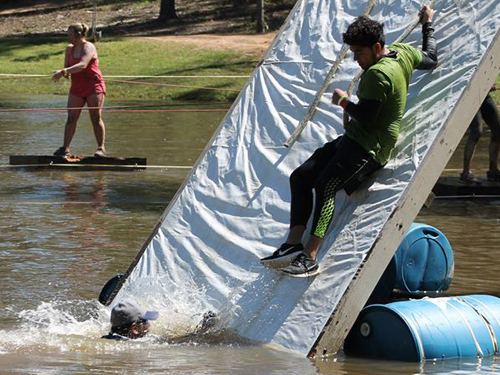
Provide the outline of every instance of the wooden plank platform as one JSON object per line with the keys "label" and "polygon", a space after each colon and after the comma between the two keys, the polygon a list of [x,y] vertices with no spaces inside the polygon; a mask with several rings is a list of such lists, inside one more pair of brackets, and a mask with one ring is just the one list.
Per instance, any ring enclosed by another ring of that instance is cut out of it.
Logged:
{"label": "wooden plank platform", "polygon": [[436,197],[437,198],[491,198],[500,197],[500,182],[495,182],[484,179],[478,178],[482,184],[467,184],[460,181],[459,177],[445,176],[440,177],[432,190]]}
{"label": "wooden plank platform", "polygon": [[147,158],[101,157],[97,157],[91,156],[85,157],[73,155],[66,156],[28,155],[9,155],[9,165],[16,169],[29,170],[44,169],[48,168],[57,169],[78,168],[78,170],[140,170],[146,169],[147,162]]}

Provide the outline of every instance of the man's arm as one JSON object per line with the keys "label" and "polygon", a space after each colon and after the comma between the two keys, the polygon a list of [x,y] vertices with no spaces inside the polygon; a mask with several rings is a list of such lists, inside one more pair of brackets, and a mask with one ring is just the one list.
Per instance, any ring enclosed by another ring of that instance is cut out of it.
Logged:
{"label": "man's arm", "polygon": [[369,126],[373,123],[375,123],[381,110],[382,104],[380,101],[364,99],[360,98],[358,103],[356,104],[348,100],[340,104],[349,115],[353,119],[357,122],[364,125]]}
{"label": "man's arm", "polygon": [[438,65],[437,48],[436,41],[434,35],[434,29],[432,25],[432,21],[435,11],[431,8],[425,4],[420,13],[420,23],[422,24],[423,44],[421,53],[422,55],[422,59],[421,63],[417,67],[417,69],[433,69]]}
{"label": "man's arm", "polygon": [[370,70],[365,73],[365,92],[366,88],[370,93],[369,99],[364,97],[360,97],[358,103],[351,102],[347,97],[348,93],[340,89],[335,89],[333,95],[332,101],[333,103],[341,106],[351,119],[355,120],[357,123],[369,126],[376,122],[381,110],[383,101],[384,103],[387,98],[387,94],[391,92],[391,84],[382,73],[375,70]]}

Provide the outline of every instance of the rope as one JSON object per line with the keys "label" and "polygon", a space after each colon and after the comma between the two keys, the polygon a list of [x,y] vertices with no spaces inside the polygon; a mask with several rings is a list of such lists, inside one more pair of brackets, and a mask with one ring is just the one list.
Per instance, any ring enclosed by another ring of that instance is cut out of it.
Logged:
{"label": "rope", "polygon": [[[226,106],[229,104],[226,102],[217,102],[209,103],[197,102],[193,102],[185,103],[181,102],[179,103],[166,104],[148,105],[130,105],[114,106],[92,107],[80,107],[48,108],[46,109],[59,109],[63,110],[76,109],[99,109],[103,110],[116,109],[143,108],[172,107],[182,106],[189,105],[203,106],[222,105]],[[21,108],[13,108],[11,109],[7,108],[3,108],[3,110],[15,111],[24,110]],[[32,109],[37,109],[36,107]],[[0,110],[2,110],[1,106]]]}
{"label": "rope", "polygon": [[[122,83],[143,85],[160,86],[181,88],[196,89],[205,90],[222,91],[235,92],[239,94],[240,90],[223,88],[217,88],[201,86],[181,85],[169,84],[163,83],[143,82],[127,80],[107,79],[110,77],[120,77],[124,78],[128,77],[137,78],[249,78],[246,76],[103,76],[106,78],[106,82]],[[51,75],[44,75],[0,74],[0,79],[8,79],[31,78],[44,78],[51,77]]]}
{"label": "rope", "polygon": [[28,78],[43,78],[50,77],[50,75],[33,75],[15,74],[0,74],[0,78],[3,79],[9,79]]}
{"label": "rope", "polygon": [[208,109],[204,108],[176,109],[107,109],[104,107],[70,107],[68,108],[23,108],[25,109],[14,108],[0,109],[0,113],[23,112],[65,112],[71,110],[92,110],[99,109],[103,110],[107,112],[126,112],[130,113],[139,112],[227,112],[227,109],[220,109],[216,108]]}
{"label": "rope", "polygon": [[[243,75],[192,75],[188,76],[182,75],[162,75],[158,76],[148,75],[105,75],[102,77],[107,78],[156,78],[167,79],[176,78],[174,79],[183,78],[214,78],[212,79],[221,78],[248,78],[251,76]],[[41,78],[52,77],[52,75],[28,74],[16,74],[0,73],[0,79],[31,78]]]}
{"label": "rope", "polygon": [[146,105],[142,104],[138,105],[125,105],[113,106],[93,107],[90,108],[94,109],[99,109],[97,108],[106,109],[115,109],[138,108],[147,108],[166,107],[189,106],[193,105],[200,106],[207,106],[222,105],[227,106],[229,102],[172,102],[174,103],[160,104],[156,104]]}
{"label": "rope", "polygon": [[166,79],[171,78],[248,78],[251,76],[247,75],[197,75],[193,76],[193,75],[188,76],[178,75],[156,76],[151,76],[143,75],[145,76],[136,75],[138,76],[130,75],[106,75],[108,76],[104,76],[104,78],[162,78]]}

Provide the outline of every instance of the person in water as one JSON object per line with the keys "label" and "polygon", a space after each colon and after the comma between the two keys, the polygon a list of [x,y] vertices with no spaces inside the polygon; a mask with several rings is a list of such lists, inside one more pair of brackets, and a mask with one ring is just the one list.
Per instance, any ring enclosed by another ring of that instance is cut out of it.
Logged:
{"label": "person in water", "polygon": [[107,339],[120,340],[135,339],[143,337],[149,332],[150,326],[150,321],[158,319],[159,313],[156,311],[149,311],[143,310],[136,302],[129,300],[124,300],[117,303],[112,309],[110,319],[111,329],[108,335],[103,336],[101,337]]}
{"label": "person in water", "polygon": [[[111,328],[109,333],[101,338],[122,341],[140,338],[146,336],[150,329],[150,321],[155,320],[159,317],[158,311],[148,311],[144,310],[134,301],[126,299],[119,302],[112,308],[110,318]],[[179,342],[195,337],[195,335],[207,333],[216,326],[219,320],[218,315],[210,310],[203,314],[202,319],[196,328],[194,333],[174,339]]]}
{"label": "person in water", "polygon": [[101,109],[104,104],[106,89],[105,83],[99,67],[97,52],[95,46],[86,40],[89,27],[82,23],[72,25],[68,27],[68,35],[69,43],[65,52],[65,56],[64,69],[55,71],[52,78],[53,82],[58,82],[61,77],[67,78],[71,77],[71,86],[68,98],[68,116],[65,127],[64,135],[63,146],[56,150],[54,155],[59,156],[63,156],[70,155],[70,145],[76,130],[77,122],[80,116],[84,104],[93,109],[89,109],[89,113],[97,143],[97,149],[94,156],[99,157],[106,157],[105,144],[105,127],[102,117],[102,111]]}
{"label": "person in water", "polygon": [[[420,12],[420,22],[422,26],[423,41],[422,51],[403,43],[395,43],[386,47],[382,24],[365,16],[358,17],[347,29],[343,36],[343,40],[354,54],[354,59],[364,72],[361,78],[357,93],[359,100],[356,104],[350,100],[346,92],[338,88],[333,91],[333,104],[341,106],[350,118],[343,135],[317,149],[312,156],[294,171],[290,176],[291,198],[290,226],[288,236],[283,244],[271,255],[261,259],[261,264],[280,269],[284,275],[299,277],[314,275],[318,272],[317,254],[334,215],[336,193],[343,188],[350,195],[366,178],[386,164],[390,159],[398,137],[405,107],[408,88],[414,69],[434,69],[437,65],[437,51],[432,22],[434,10],[425,5]],[[305,246],[301,243],[311,212],[313,216],[311,234]]]}

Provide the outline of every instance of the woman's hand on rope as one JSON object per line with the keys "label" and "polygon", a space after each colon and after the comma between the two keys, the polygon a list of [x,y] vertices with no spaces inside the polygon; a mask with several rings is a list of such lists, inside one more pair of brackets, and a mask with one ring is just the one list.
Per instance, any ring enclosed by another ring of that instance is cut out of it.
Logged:
{"label": "woman's hand on rope", "polygon": [[65,69],[61,69],[63,70],[56,70],[53,75],[52,77],[52,81],[56,83],[60,80],[61,77],[63,77],[67,78],[67,74]]}

